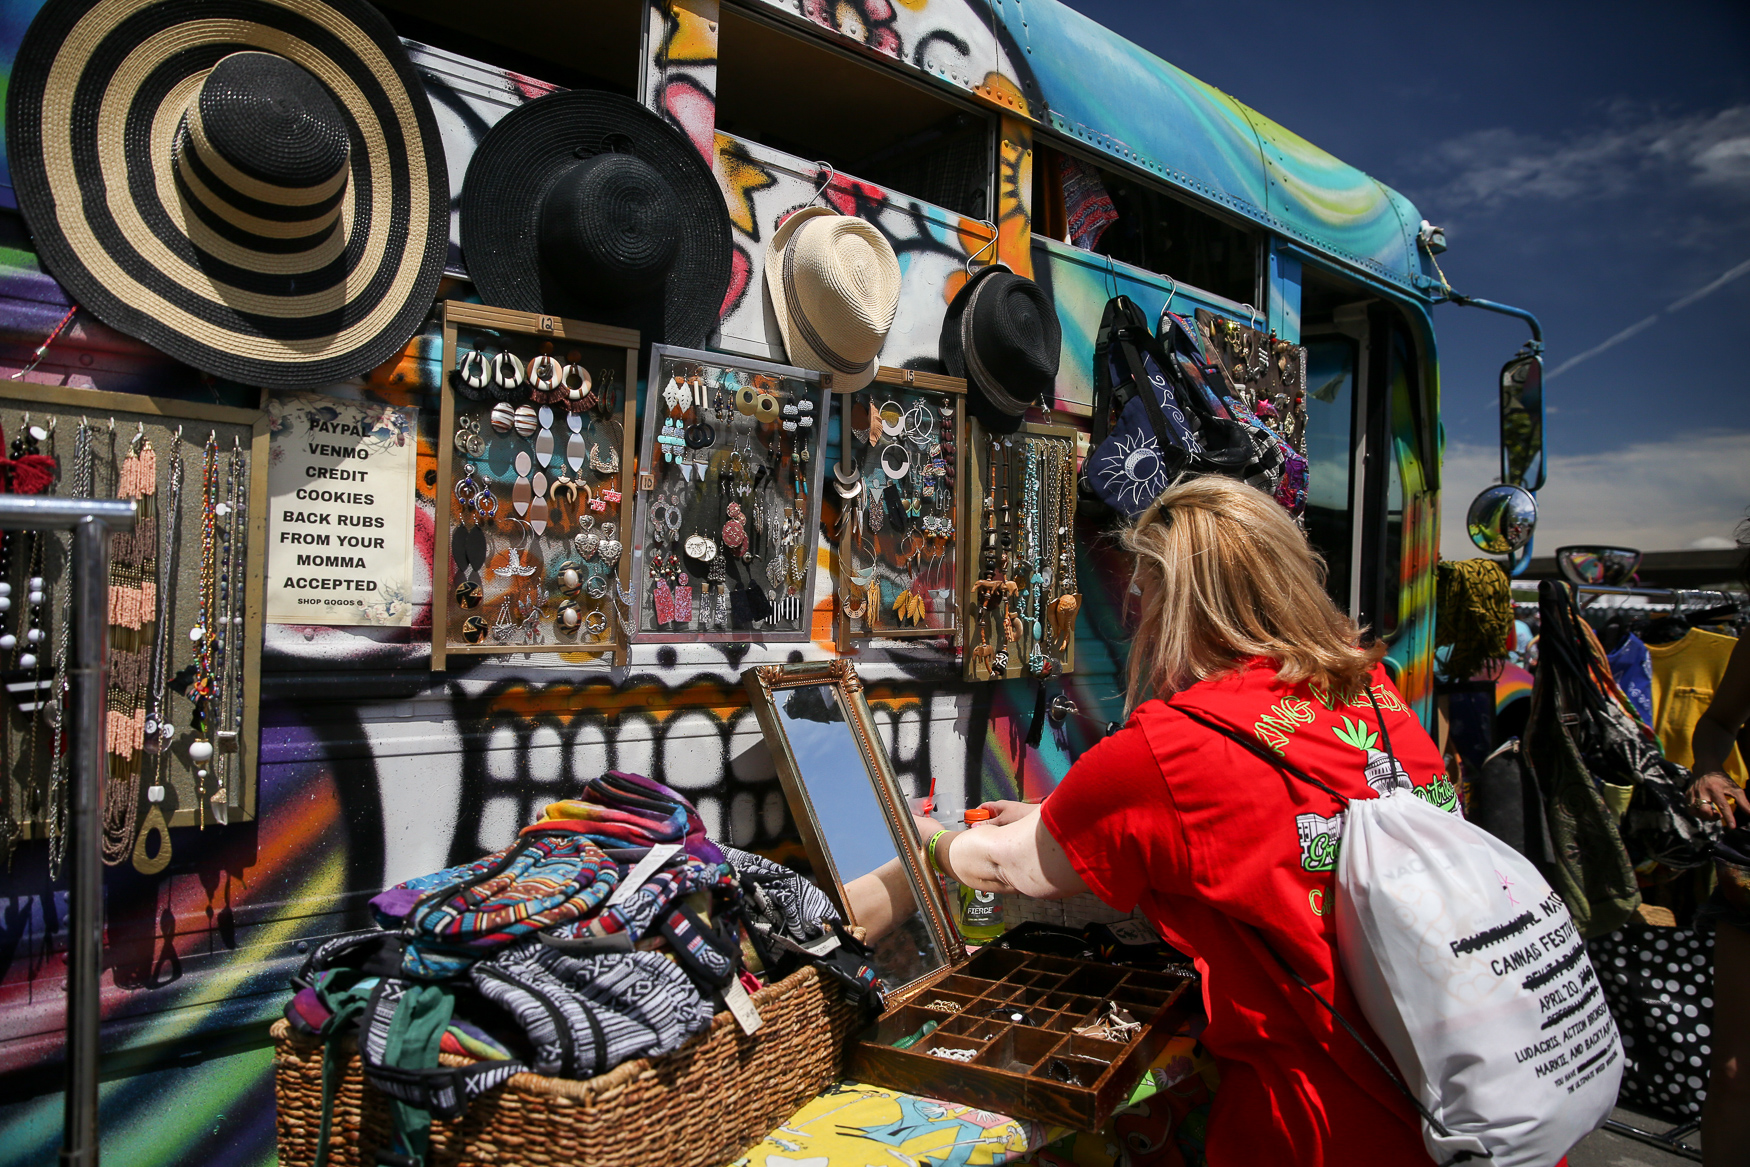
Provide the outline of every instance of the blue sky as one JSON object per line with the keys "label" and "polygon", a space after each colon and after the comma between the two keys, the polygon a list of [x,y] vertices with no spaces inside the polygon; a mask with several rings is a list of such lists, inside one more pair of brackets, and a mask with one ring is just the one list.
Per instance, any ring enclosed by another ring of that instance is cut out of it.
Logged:
{"label": "blue sky", "polygon": [[[1299,4],[1268,0],[1244,6],[1137,0],[1069,0],[1070,5],[1405,193],[1449,235],[1441,267],[1458,290],[1530,308],[1543,322],[1551,372],[1639,324],[1636,332],[1549,380],[1551,481],[1541,497],[1540,549],[1571,542],[1622,541],[1648,550],[1721,543],[1750,504],[1750,182],[1750,6],[1743,3],[1593,4]],[[1495,371],[1527,335],[1519,321],[1446,305],[1436,310],[1448,441],[1445,554],[1475,555],[1456,529],[1469,498],[1495,472]]]}

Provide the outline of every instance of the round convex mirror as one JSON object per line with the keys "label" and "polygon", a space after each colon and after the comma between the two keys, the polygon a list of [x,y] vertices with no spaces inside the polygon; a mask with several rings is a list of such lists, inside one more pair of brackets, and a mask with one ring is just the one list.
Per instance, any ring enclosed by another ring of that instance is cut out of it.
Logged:
{"label": "round convex mirror", "polygon": [[1484,490],[1472,501],[1467,516],[1467,531],[1473,543],[1484,552],[1494,555],[1508,555],[1526,546],[1531,540],[1537,518],[1537,505],[1533,495],[1521,487],[1498,483]]}

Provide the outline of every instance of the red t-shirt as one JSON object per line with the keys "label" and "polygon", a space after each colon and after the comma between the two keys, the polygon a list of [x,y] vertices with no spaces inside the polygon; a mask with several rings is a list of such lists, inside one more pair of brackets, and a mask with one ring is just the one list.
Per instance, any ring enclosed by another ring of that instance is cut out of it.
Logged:
{"label": "red t-shirt", "polygon": [[[1364,692],[1348,702],[1306,684],[1284,686],[1270,661],[1260,661],[1139,708],[1127,725],[1084,755],[1042,806],[1043,821],[1093,893],[1117,910],[1140,909],[1165,937],[1196,960],[1209,1022],[1202,1040],[1223,1071],[1206,1142],[1211,1167],[1277,1164],[1388,1167],[1429,1164],[1416,1115],[1402,1094],[1330,1014],[1282,970],[1258,933],[1390,1062],[1336,964],[1333,872],[1341,829],[1341,804],[1330,795],[1283,772],[1180,711],[1185,707],[1258,741],[1341,794],[1363,798],[1403,778],[1392,771],[1373,706]],[[1373,685],[1393,750],[1417,796],[1457,812],[1457,800],[1437,749],[1379,667]]]}

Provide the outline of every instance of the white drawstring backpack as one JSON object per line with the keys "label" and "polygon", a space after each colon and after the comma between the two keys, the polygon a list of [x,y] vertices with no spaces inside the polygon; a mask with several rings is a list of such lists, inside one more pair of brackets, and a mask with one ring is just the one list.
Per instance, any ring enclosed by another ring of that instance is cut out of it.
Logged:
{"label": "white drawstring backpack", "polygon": [[[1607,1118],[1616,1100],[1624,1063],[1622,1044],[1584,945],[1563,901],[1528,860],[1481,828],[1405,792],[1352,800],[1223,725],[1190,714],[1286,772],[1347,804],[1335,873],[1337,954],[1365,1016],[1401,1073],[1393,1076],[1422,1116],[1424,1145],[1438,1165],[1488,1159],[1495,1167],[1550,1167]],[[1360,1034],[1277,954],[1287,973],[1318,1000],[1358,1042]],[[1396,761],[1380,715],[1385,751]]]}

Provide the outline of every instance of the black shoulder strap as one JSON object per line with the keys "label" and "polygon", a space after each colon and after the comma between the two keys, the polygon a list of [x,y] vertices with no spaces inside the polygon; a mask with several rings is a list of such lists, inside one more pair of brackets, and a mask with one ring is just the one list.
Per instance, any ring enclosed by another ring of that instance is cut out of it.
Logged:
{"label": "black shoulder strap", "polygon": [[1090,443],[1096,447],[1110,432],[1113,407],[1113,386],[1110,369],[1110,348],[1116,320],[1122,312],[1123,296],[1109,299],[1105,307],[1096,337],[1094,353],[1094,395],[1093,412],[1090,422]]}

